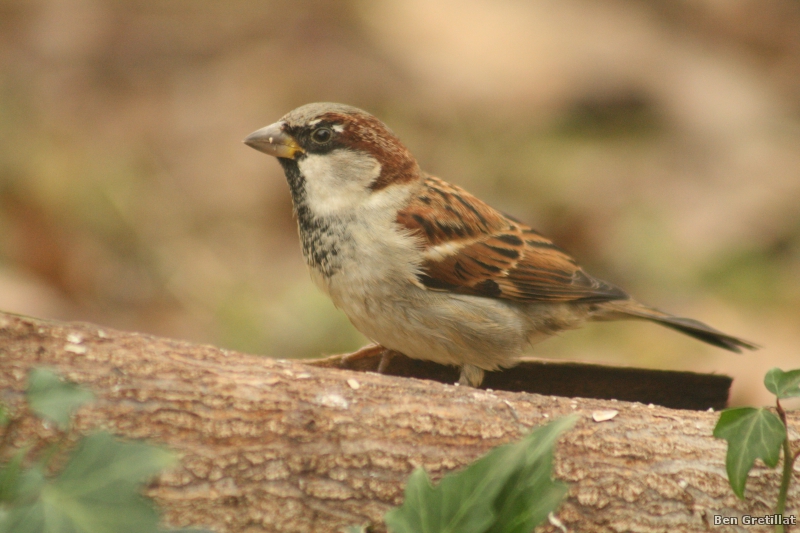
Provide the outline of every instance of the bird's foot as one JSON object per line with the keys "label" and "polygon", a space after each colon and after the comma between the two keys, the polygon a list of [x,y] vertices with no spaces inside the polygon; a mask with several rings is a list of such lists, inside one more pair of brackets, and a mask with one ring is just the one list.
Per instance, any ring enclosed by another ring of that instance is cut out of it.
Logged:
{"label": "bird's foot", "polygon": [[380,355],[380,361],[376,370],[376,373],[385,374],[387,370],[392,358],[400,352],[388,349],[379,344],[371,344],[351,353],[338,356],[340,360],[339,368],[352,368],[357,365],[358,360],[370,358]]}
{"label": "bird's foot", "polygon": [[388,349],[384,349],[381,355],[381,359],[377,369],[377,373],[381,374],[385,374],[392,359],[394,355],[398,353],[393,350]]}
{"label": "bird's foot", "polygon": [[[354,352],[337,356],[340,358],[340,368],[352,368],[356,362],[362,359],[371,358],[388,350],[379,344],[371,344],[366,346],[365,346]],[[383,356],[380,361],[383,362]]]}

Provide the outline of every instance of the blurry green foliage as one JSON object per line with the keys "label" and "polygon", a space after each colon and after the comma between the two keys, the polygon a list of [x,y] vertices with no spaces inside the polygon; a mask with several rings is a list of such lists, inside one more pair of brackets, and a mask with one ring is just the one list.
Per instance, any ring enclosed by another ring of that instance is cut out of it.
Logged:
{"label": "blurry green foliage", "polygon": [[164,468],[170,466],[174,460],[171,454],[148,445],[137,443],[121,443],[106,433],[96,433],[84,438],[72,453],[64,469],[55,476],[44,476],[44,465],[36,465],[22,473],[19,492],[11,502],[4,520],[0,521],[0,531],[11,533],[73,533],[117,533],[121,531],[149,533],[157,530],[159,517],[152,504],[140,495],[141,484]]}
{"label": "blurry green foliage", "polygon": [[255,291],[242,284],[232,289],[220,303],[217,314],[222,344],[238,350],[280,358],[313,358],[321,355],[351,351],[367,343],[367,339],[355,330],[344,314],[336,310],[330,300],[308,281],[292,284],[283,291],[275,302],[264,302]]}
{"label": "blurry green foliage", "polygon": [[26,393],[26,399],[32,412],[38,416],[55,422],[61,430],[65,430],[74,411],[84,404],[93,400],[94,396],[90,391],[83,389],[72,383],[64,382],[53,372],[47,369],[35,368],[30,373],[28,377],[28,387]]}
{"label": "blurry green foliage", "polygon": [[606,95],[598,94],[578,100],[558,120],[555,130],[558,134],[577,137],[600,138],[605,141],[616,138],[633,138],[640,139],[650,137],[662,131],[666,124],[665,118],[646,92],[612,92]]}
{"label": "blurry green foliage", "polygon": [[766,388],[771,392],[779,399],[785,399],[795,397],[800,397],[800,369],[785,372],[778,368],[772,368],[765,376],[764,383]]}
{"label": "blurry green foliage", "polygon": [[730,251],[711,263],[701,274],[702,282],[730,300],[763,307],[776,305],[797,308],[800,304],[800,276],[796,275],[800,268],[800,223],[795,231],[774,242]]}
{"label": "blurry green foliage", "polygon": [[[31,454],[31,444],[13,453],[11,458],[0,464],[0,533],[153,533],[159,531],[159,515],[152,503],[141,495],[142,485],[160,471],[176,463],[174,453],[141,442],[121,442],[103,431],[84,436],[71,451],[64,448],[64,439],[49,443],[45,453]],[[34,369],[29,373],[26,399],[30,410],[38,416],[55,422],[63,433],[68,431],[69,418],[73,411],[94,398],[92,394],[71,383],[62,382],[51,370]],[[11,438],[3,433],[0,448],[0,457],[9,455]],[[19,419],[9,415],[4,432],[13,432]],[[57,461],[62,467],[54,466]]]}

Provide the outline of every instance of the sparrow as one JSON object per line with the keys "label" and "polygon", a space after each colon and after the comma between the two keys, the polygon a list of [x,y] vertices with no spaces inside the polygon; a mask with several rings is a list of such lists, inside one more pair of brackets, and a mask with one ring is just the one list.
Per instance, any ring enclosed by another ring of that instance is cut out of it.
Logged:
{"label": "sparrow", "polygon": [[459,384],[479,387],[485,372],[513,366],[528,346],[591,321],[643,319],[663,325],[715,346],[736,352],[758,346],[692,319],[675,316],[641,304],[618,287],[588,275],[573,258],[541,234],[515,218],[502,214],[465,190],[422,171],[413,155],[383,122],[363,110],[337,103],[311,103],[292,110],[277,122],[251,133],[244,141],[248,146],[277,158],[289,184],[305,260],[314,281],[362,334],[374,341],[385,356],[393,351],[414,358],[460,367]]}

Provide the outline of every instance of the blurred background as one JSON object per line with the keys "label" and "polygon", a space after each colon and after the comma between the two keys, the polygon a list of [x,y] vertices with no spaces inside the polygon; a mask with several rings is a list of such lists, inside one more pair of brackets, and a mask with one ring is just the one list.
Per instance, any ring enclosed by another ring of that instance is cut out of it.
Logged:
{"label": "blurred background", "polygon": [[648,323],[596,324],[537,345],[530,355],[650,367],[725,373],[735,376],[733,404],[769,402],[761,382],[767,368],[800,368],[800,3],[796,0],[581,0],[340,0],[170,0],[0,0],[0,309],[39,317],[88,321],[112,327],[198,341],[274,357],[312,357],[356,349],[366,342],[310,281],[299,248],[288,188],[276,161],[241,144],[243,137],[304,103],[321,100],[346,102],[376,114],[404,140],[426,170],[457,184],[537,228],[576,256],[590,273],[624,287],[642,301],[764,345],[759,352],[736,356]]}

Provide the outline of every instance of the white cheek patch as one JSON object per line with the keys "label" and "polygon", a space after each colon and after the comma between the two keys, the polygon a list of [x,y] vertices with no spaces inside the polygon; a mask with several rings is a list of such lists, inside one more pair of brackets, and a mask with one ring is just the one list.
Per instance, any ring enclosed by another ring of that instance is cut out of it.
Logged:
{"label": "white cheek patch", "polygon": [[308,205],[315,214],[320,216],[340,214],[344,214],[355,209],[369,199],[371,191],[368,186],[380,175],[381,165],[375,158],[368,154],[340,148],[326,154],[308,154],[298,162],[299,170],[304,177]]}

